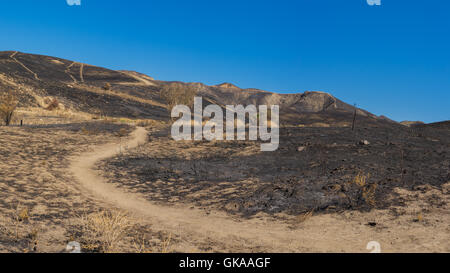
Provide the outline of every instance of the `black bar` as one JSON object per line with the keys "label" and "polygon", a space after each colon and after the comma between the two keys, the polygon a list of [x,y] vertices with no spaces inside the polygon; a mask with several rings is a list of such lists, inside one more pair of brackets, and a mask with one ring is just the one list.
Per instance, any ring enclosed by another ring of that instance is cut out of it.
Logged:
{"label": "black bar", "polygon": [[[4,267],[10,263],[14,268],[18,266],[22,267],[44,265],[46,269],[66,270],[73,269],[83,272],[92,271],[96,269],[100,272],[105,272],[110,269],[116,271],[121,268],[127,269],[125,273],[138,271],[143,272],[309,272],[322,272],[327,271],[336,272],[341,269],[346,271],[363,272],[369,271],[376,272],[387,272],[397,267],[403,272],[407,272],[421,266],[425,266],[428,272],[437,272],[438,267],[447,268],[450,255],[446,254],[0,254],[0,261]],[[190,261],[190,266],[185,265]],[[208,263],[205,261],[213,261]]]}

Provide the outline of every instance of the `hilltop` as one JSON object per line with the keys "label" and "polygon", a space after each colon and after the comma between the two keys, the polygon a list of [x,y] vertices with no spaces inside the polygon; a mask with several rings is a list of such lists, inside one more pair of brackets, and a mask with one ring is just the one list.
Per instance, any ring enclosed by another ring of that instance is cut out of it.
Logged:
{"label": "hilltop", "polygon": [[[159,94],[161,87],[170,82],[160,81],[144,74],[133,71],[117,71],[69,60],[54,57],[10,51],[0,52],[0,90],[14,89],[20,93],[20,107],[45,107],[46,98],[56,98],[65,109],[112,117],[122,117],[138,119],[144,119],[167,120],[169,115]],[[230,83],[226,83],[210,86],[199,83],[181,83],[187,85],[194,85],[199,89],[199,94],[210,102],[223,106],[230,104],[259,104],[279,105],[281,110],[281,123],[295,125],[316,124],[329,122],[334,126],[349,126],[355,109],[360,118],[372,123],[394,123],[383,117],[379,117],[361,109],[357,109],[325,92],[306,92],[294,94],[282,94],[256,89],[242,89]],[[103,88],[106,84],[110,85],[109,89]]]}

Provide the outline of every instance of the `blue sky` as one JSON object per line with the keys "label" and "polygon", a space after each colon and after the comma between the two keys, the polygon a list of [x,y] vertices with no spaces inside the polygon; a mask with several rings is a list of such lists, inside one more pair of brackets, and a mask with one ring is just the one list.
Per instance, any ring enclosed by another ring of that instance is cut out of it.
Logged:
{"label": "blue sky", "polygon": [[349,103],[356,103],[360,107],[379,115],[383,114],[397,121],[408,120],[438,121],[450,119],[450,0],[381,0],[381,6],[369,6],[365,0],[247,0],[170,0],[124,1],[81,0],[81,6],[69,6],[65,0],[16,0],[0,2],[0,50],[12,50],[60,57],[114,69],[126,69],[142,72],[161,80],[176,80],[209,84],[231,82],[243,88],[252,87],[282,93],[302,92],[308,90],[326,91]]}

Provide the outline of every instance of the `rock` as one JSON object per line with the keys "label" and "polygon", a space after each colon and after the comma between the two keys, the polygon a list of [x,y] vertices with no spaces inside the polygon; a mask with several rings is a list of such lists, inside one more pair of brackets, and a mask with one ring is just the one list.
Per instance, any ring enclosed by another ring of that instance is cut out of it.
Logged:
{"label": "rock", "polygon": [[297,148],[297,151],[300,152],[304,151],[306,148],[305,146],[301,146]]}
{"label": "rock", "polygon": [[362,140],[358,143],[361,145],[370,145],[370,142],[366,140]]}

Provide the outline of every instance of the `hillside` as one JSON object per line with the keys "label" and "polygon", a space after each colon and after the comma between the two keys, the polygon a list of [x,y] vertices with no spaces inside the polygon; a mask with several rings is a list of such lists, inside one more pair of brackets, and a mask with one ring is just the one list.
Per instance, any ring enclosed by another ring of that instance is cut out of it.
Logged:
{"label": "hillside", "polygon": [[[45,107],[44,99],[48,97],[55,98],[67,109],[105,116],[163,120],[168,119],[168,113],[159,94],[161,86],[168,83],[134,71],[117,71],[54,57],[9,51],[0,52],[0,91],[11,89],[20,92],[20,107]],[[242,89],[230,83],[209,86],[199,83],[182,83],[198,86],[199,94],[212,103],[224,106],[230,104],[267,104],[271,105],[276,104],[281,106],[281,124],[302,125],[329,122],[336,126],[348,126],[352,119],[355,108],[324,92],[307,92],[295,94],[280,94],[254,89]],[[371,122],[383,123],[387,120],[360,109],[356,109],[359,117]],[[104,90],[105,84],[110,84],[110,90]]]}

